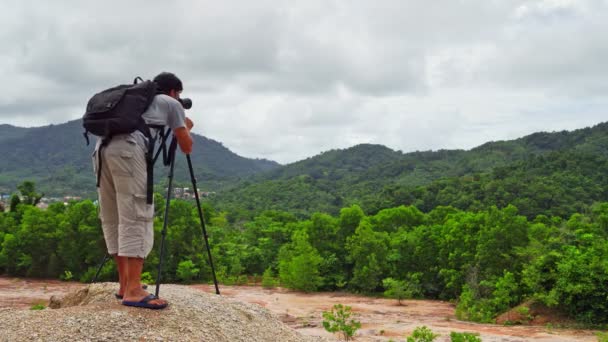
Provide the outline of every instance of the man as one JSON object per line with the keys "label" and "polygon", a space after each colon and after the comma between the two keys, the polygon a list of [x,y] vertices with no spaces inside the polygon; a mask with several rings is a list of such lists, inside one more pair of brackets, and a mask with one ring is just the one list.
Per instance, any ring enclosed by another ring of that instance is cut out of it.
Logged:
{"label": "man", "polygon": [[[147,138],[139,130],[129,134],[115,135],[101,151],[102,164],[98,190],[101,222],[108,253],[113,256],[118,268],[120,288],[116,296],[123,299],[123,305],[156,309],[161,309],[167,307],[167,302],[145,291],[140,281],[145,257],[150,253],[153,245],[153,219],[154,209],[153,204],[147,204],[147,180],[146,153],[148,149]],[[188,154],[192,153],[192,139],[189,132],[193,125],[192,121],[186,117],[183,107],[178,100],[183,88],[181,80],[171,73],[163,72],[155,77],[154,81],[162,94],[156,95],[147,110],[142,116],[148,125],[167,126],[171,129],[183,153]],[[97,166],[97,153],[94,153],[94,165]],[[96,150],[100,147],[101,139],[98,140]]]}

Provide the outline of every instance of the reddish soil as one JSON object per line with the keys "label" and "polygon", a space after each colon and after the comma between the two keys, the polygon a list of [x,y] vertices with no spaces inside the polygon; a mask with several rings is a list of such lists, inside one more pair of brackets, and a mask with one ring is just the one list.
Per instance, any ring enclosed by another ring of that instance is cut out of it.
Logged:
{"label": "reddish soil", "polygon": [[[447,302],[426,300],[404,300],[400,307],[395,300],[359,296],[346,293],[319,293],[309,294],[281,289],[268,289],[250,286],[220,286],[221,294],[226,297],[263,306],[274,313],[287,324],[303,334],[321,336],[336,340],[338,336],[331,335],[322,328],[322,312],[330,310],[333,305],[339,303],[351,306],[362,326],[356,336],[356,341],[403,341],[416,327],[424,325],[442,335],[435,341],[449,341],[450,331],[479,333],[483,341],[502,342],[529,341],[555,341],[559,342],[574,341],[597,341],[594,332],[589,330],[564,329],[550,328],[546,325],[536,326],[509,326],[471,323],[455,320],[453,304]],[[37,280],[0,277],[0,307],[15,307],[28,308],[37,303],[47,303],[51,295],[61,295],[84,286],[84,284],[51,280]],[[214,287],[206,285],[193,285],[193,287],[209,293],[215,293]]]}
{"label": "reddish soil", "polygon": [[57,280],[42,280],[36,279],[14,278],[0,277],[0,308],[5,307],[29,308],[33,305],[38,304],[42,304],[47,305],[51,296],[56,295],[62,295],[73,290],[79,289],[85,285],[75,282],[65,282]]}

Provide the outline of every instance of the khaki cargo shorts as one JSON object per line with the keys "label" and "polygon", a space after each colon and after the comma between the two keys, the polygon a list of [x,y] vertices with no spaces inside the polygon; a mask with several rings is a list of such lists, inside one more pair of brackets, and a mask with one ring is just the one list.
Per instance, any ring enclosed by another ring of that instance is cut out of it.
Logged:
{"label": "khaki cargo shorts", "polygon": [[[98,191],[100,209],[99,214],[106,243],[108,254],[129,257],[145,258],[151,251],[153,244],[153,225],[154,205],[146,203],[146,188],[147,174],[145,154],[147,149],[144,137],[132,134],[114,136],[107,146],[101,149],[102,161],[100,180]],[[94,170],[97,175],[97,150],[93,155]]]}

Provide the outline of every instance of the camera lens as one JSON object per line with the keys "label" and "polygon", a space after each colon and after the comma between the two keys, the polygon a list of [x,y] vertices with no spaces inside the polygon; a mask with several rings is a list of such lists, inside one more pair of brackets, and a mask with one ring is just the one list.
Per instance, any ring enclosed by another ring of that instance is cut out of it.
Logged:
{"label": "camera lens", "polygon": [[182,105],[184,109],[190,109],[192,106],[192,100],[188,98],[180,98],[179,101]]}

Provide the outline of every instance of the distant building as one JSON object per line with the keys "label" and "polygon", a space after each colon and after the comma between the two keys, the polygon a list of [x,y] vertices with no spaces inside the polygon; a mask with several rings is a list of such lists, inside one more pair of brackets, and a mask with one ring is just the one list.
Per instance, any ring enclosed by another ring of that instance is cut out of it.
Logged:
{"label": "distant building", "polygon": [[[174,187],[172,193],[173,191],[172,196],[177,199],[193,199],[195,196],[194,191],[190,188],[186,187],[182,188],[178,187]],[[201,189],[197,189],[198,194],[202,197],[207,197],[216,193],[214,192],[201,192]],[[165,188],[165,192],[169,189]]]}
{"label": "distant building", "polygon": [[176,187],[175,189],[174,187],[173,193],[176,199],[177,198],[181,198],[183,194],[183,188],[180,188]]}

